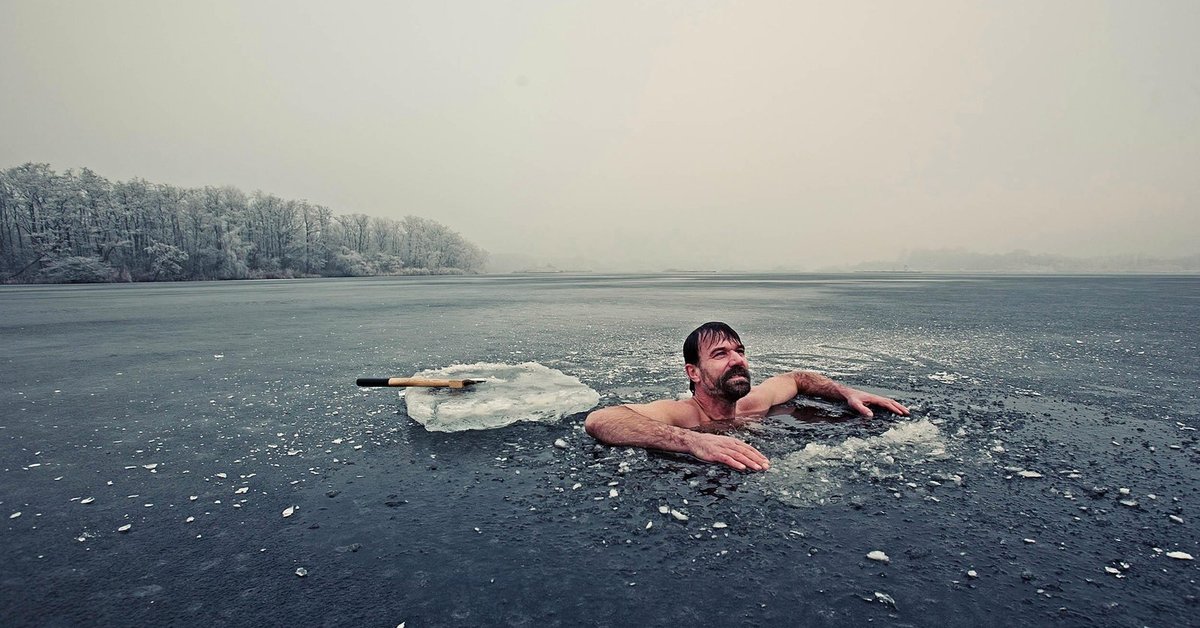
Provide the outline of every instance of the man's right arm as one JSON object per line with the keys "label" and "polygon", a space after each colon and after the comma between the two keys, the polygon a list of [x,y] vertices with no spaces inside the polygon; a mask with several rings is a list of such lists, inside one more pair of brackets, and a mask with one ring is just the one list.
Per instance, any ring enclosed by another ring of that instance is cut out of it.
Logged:
{"label": "man's right arm", "polygon": [[736,438],[715,434],[695,432],[676,425],[677,421],[685,418],[677,402],[665,400],[643,405],[625,405],[606,408],[592,412],[585,421],[585,429],[594,438],[609,445],[632,446],[690,454],[702,460],[722,463],[739,470],[764,470],[769,467],[768,459],[750,445]]}

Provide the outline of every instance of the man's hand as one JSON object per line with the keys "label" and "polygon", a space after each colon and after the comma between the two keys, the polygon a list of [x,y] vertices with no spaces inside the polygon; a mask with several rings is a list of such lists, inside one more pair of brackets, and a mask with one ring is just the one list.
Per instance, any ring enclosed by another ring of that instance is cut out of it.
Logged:
{"label": "man's hand", "polygon": [[738,470],[744,470],[749,469],[759,471],[769,469],[769,462],[767,458],[752,446],[736,438],[715,434],[693,432],[690,447],[690,453],[697,458],[710,462],[718,462]]}
{"label": "man's hand", "polygon": [[873,413],[867,404],[874,405],[902,416],[909,416],[909,410],[905,407],[892,399],[849,388],[843,394],[848,405],[860,414],[867,417],[873,417]]}

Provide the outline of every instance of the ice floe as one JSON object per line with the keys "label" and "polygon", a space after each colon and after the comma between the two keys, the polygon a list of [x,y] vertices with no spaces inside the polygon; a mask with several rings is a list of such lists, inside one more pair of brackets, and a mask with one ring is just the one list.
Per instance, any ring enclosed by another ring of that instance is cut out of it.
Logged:
{"label": "ice floe", "polygon": [[485,379],[484,383],[462,390],[427,388],[410,388],[404,396],[408,415],[431,431],[448,432],[502,427],[520,421],[557,421],[565,416],[591,409],[598,404],[599,394],[576,378],[534,362],[517,364],[478,363],[458,365],[416,373],[414,377],[437,378],[462,378]]}

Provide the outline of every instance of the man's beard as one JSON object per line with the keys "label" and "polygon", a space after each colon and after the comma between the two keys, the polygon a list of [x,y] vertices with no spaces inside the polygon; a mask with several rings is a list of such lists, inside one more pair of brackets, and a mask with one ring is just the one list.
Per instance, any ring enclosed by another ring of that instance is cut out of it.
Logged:
{"label": "man's beard", "polygon": [[[733,367],[724,374],[718,382],[717,391],[721,396],[731,401],[735,401],[744,397],[750,392],[751,387],[749,370],[743,367]],[[745,377],[743,379],[733,379],[739,376]]]}

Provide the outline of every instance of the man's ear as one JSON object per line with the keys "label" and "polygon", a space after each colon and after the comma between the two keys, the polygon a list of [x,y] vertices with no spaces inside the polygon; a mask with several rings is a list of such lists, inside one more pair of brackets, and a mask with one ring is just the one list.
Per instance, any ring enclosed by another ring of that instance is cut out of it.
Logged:
{"label": "man's ear", "polygon": [[693,382],[698,384],[700,381],[700,371],[696,365],[689,364],[685,364],[685,370],[689,380]]}

